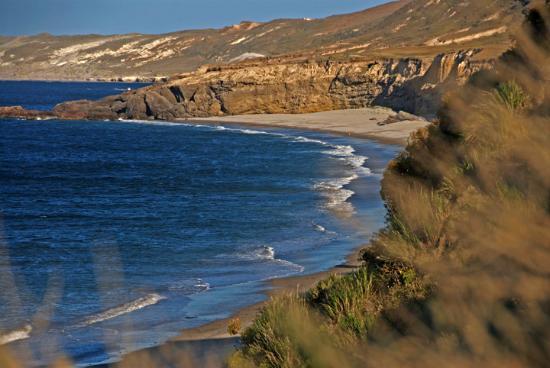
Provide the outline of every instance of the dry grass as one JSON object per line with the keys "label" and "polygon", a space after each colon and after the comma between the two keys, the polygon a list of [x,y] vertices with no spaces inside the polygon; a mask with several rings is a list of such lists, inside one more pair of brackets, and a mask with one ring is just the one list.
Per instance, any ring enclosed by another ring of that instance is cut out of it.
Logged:
{"label": "dry grass", "polygon": [[240,333],[242,328],[241,325],[241,321],[238,317],[231,319],[228,323],[227,330],[229,334],[233,336],[241,334]]}
{"label": "dry grass", "polygon": [[[366,266],[351,274],[327,279],[305,295],[294,294],[273,300],[265,306],[252,325],[242,336],[243,347],[229,358],[229,367],[501,367],[546,367],[550,359],[550,148],[550,3],[539,1],[523,31],[516,36],[516,50],[505,55],[494,71],[477,76],[467,87],[447,98],[438,123],[416,133],[405,150],[388,168],[382,185],[388,209],[387,227],[375,237],[363,256]],[[178,367],[213,366],[213,362],[198,362],[191,352],[160,351],[157,356],[136,355],[122,363],[123,367],[173,366]],[[0,353],[0,366],[17,367],[18,363],[5,351]],[[56,367],[68,366],[62,360]]]}
{"label": "dry grass", "polygon": [[[368,366],[476,367],[480,366],[545,367],[550,360],[550,153],[550,22],[549,5],[539,2],[528,17],[529,21],[517,38],[515,50],[505,55],[495,71],[478,76],[464,89],[448,97],[437,124],[415,134],[405,152],[394,161],[385,174],[383,192],[389,210],[387,227],[373,239],[373,247],[365,252],[366,267],[351,275],[327,279],[305,297],[294,297],[297,307],[276,300],[269,305],[243,339],[244,347],[238,356],[254,366],[281,367]],[[267,358],[274,348],[273,338],[265,332],[275,330],[279,348],[293,353],[275,360]],[[337,364],[311,360],[321,352],[339,355]],[[298,342],[304,340],[315,341],[314,350]],[[272,313],[282,303],[286,306],[284,312]],[[253,345],[257,336],[263,336],[262,345]],[[303,316],[297,322],[292,314]]]}

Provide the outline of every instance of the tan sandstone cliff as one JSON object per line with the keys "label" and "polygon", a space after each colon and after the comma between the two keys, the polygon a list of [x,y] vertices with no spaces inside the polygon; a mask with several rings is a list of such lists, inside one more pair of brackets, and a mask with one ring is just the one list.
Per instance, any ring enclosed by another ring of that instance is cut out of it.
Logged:
{"label": "tan sandstone cliff", "polygon": [[170,120],[183,118],[261,113],[304,113],[338,109],[357,108],[379,105],[423,115],[433,115],[439,106],[442,94],[450,88],[463,82],[474,73],[482,69],[491,67],[493,61],[476,59],[477,50],[445,54],[430,58],[387,59],[367,61],[329,62],[304,62],[277,64],[251,63],[221,67],[203,67],[196,72],[184,75],[167,82],[96,101],[79,101],[63,103],[53,109],[55,115],[62,118],[97,119],[157,119]]}

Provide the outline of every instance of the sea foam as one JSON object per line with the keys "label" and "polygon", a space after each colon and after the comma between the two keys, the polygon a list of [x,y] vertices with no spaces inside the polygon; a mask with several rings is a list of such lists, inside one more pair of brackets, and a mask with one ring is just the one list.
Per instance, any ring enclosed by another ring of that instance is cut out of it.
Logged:
{"label": "sea foam", "polygon": [[32,326],[28,324],[21,328],[1,334],[0,335],[0,345],[2,345],[10,343],[15,341],[22,340],[29,338],[32,331]]}
{"label": "sea foam", "polygon": [[181,281],[174,284],[168,287],[168,290],[173,291],[182,292],[186,294],[195,294],[207,291],[210,289],[210,284],[199,278],[195,279],[190,279]]}
{"label": "sea foam", "polygon": [[293,272],[300,273],[304,271],[304,267],[298,264],[282,259],[276,258],[276,254],[274,248],[270,246],[259,246],[261,247],[252,248],[238,254],[238,257],[242,259],[254,261],[265,261],[277,263],[291,268]]}
{"label": "sea foam", "polygon": [[87,318],[78,325],[78,327],[83,327],[87,326],[108,320],[142,309],[149,306],[154,305],[167,298],[155,293],[153,293],[143,297],[139,298],[132,301],[116,307],[107,310],[91,316]]}
{"label": "sea foam", "polygon": [[350,215],[354,213],[354,208],[348,201],[355,193],[351,190],[343,188],[361,176],[372,175],[371,170],[364,166],[369,157],[357,155],[354,148],[349,145],[339,145],[330,143],[322,140],[276,132],[272,132],[245,128],[238,128],[228,127],[221,125],[209,125],[179,122],[175,123],[143,120],[124,120],[125,122],[140,123],[145,124],[174,126],[178,125],[206,129],[239,133],[240,134],[267,135],[279,137],[298,143],[311,143],[323,146],[328,148],[323,153],[343,161],[352,171],[351,175],[341,178],[324,180],[314,185],[314,189],[321,191],[327,199],[326,208],[342,214]]}

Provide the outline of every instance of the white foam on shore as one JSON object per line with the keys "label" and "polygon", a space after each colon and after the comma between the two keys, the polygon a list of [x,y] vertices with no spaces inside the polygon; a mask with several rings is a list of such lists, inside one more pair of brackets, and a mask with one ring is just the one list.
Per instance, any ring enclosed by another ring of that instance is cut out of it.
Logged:
{"label": "white foam on shore", "polygon": [[119,119],[120,122],[148,125],[165,126],[183,126],[181,125],[188,126],[192,126],[189,124],[185,124],[172,122],[157,120],[144,120],[124,119]]}
{"label": "white foam on shore", "polygon": [[[314,185],[314,189],[322,191],[327,198],[326,208],[350,215],[354,213],[354,209],[352,205],[347,202],[355,193],[351,190],[343,188],[361,176],[366,176],[371,174],[370,169],[363,166],[368,159],[368,157],[357,155],[354,148],[348,145],[337,145],[324,141],[300,136],[296,136],[280,133],[249,129],[230,128],[220,125],[212,126],[215,130],[231,131],[246,134],[261,134],[281,137],[295,142],[320,144],[330,149],[322,152],[343,161],[352,170],[352,174],[347,177],[328,180],[320,182]],[[204,125],[199,126],[204,128]]]}
{"label": "white foam on shore", "polygon": [[166,298],[156,293],[152,293],[144,297],[139,298],[130,302],[117,307],[112,308],[89,317],[79,324],[78,327],[84,327],[118,317],[156,304],[162,300],[166,299]]}
{"label": "white foam on shore", "polygon": [[0,345],[4,345],[13,342],[26,339],[30,337],[30,333],[32,332],[32,326],[28,324],[21,328],[8,332],[0,334]]}
{"label": "white foam on shore", "polygon": [[327,198],[327,208],[333,210],[345,212],[353,212],[353,206],[347,202],[355,193],[351,190],[343,188],[359,177],[360,176],[355,173],[348,177],[319,182],[314,185],[314,189],[322,192]]}

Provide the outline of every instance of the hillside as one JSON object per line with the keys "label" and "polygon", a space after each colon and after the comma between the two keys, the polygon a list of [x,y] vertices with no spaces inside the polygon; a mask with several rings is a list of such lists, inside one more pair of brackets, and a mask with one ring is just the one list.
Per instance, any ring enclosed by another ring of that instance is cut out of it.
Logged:
{"label": "hillside", "polygon": [[127,80],[161,78],[194,70],[202,65],[237,63],[246,59],[265,57],[286,62],[294,60],[346,60],[352,58],[427,57],[442,53],[482,47],[485,57],[494,57],[509,47],[508,24],[514,24],[520,15],[521,5],[517,0],[442,1],[438,0],[400,0],[355,13],[328,17],[323,19],[280,19],[265,23],[245,22],[220,29],[191,30],[159,35],[130,34],[112,35],[53,36],[48,34],[14,37],[0,37],[0,79],[122,79]]}
{"label": "hillside", "polygon": [[406,149],[389,166],[384,175],[382,192],[388,211],[386,227],[373,237],[363,252],[363,266],[349,274],[329,277],[303,295],[296,292],[269,301],[241,336],[242,346],[230,359],[228,367],[423,367],[547,367],[550,360],[550,274],[547,269],[550,262],[550,179],[547,168],[550,163],[550,83],[550,1],[536,1],[537,7],[530,11],[524,30],[516,34],[517,46],[497,62],[494,69],[449,95],[436,123],[413,134]]}

